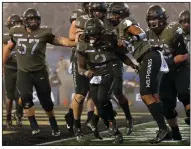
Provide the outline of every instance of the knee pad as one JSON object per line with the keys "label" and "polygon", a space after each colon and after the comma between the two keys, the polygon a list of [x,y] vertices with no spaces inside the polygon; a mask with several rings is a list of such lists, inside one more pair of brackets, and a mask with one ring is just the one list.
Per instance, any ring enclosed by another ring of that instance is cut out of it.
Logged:
{"label": "knee pad", "polygon": [[77,94],[76,94],[74,98],[75,101],[79,104],[83,104],[85,97],[83,95]]}
{"label": "knee pad", "polygon": [[22,101],[23,108],[25,109],[29,109],[34,106],[33,99],[32,97],[27,97],[29,98],[25,97],[21,97]]}
{"label": "knee pad", "polygon": [[168,109],[164,109],[164,115],[167,120],[169,119],[173,119],[177,117],[178,115],[177,111],[174,109],[172,110]]}
{"label": "knee pad", "polygon": [[45,93],[38,93],[39,100],[42,107],[46,112],[49,112],[53,110],[54,104],[53,103],[49,92]]}
{"label": "knee pad", "polygon": [[190,104],[190,95],[188,94],[178,94],[178,98],[180,102],[181,101],[184,106],[184,107],[189,104]]}

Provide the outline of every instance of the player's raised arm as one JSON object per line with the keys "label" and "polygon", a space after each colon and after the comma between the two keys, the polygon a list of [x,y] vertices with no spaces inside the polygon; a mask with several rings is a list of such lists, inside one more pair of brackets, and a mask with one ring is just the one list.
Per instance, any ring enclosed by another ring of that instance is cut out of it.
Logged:
{"label": "player's raised arm", "polygon": [[76,27],[75,26],[76,22],[77,21],[73,20],[69,30],[69,39],[73,41],[75,40],[76,31]]}
{"label": "player's raised arm", "polygon": [[55,37],[52,43],[53,45],[62,46],[72,47],[76,45],[75,42],[76,41],[71,41],[69,38],[56,36]]}

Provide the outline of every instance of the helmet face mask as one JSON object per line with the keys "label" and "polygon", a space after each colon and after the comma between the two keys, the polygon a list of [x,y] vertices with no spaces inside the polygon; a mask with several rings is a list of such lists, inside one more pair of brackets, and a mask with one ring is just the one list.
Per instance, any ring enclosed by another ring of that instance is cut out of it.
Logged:
{"label": "helmet face mask", "polygon": [[92,44],[99,40],[99,37],[100,39],[102,32],[101,34],[101,30],[97,28],[97,29],[93,26],[87,26],[84,31],[85,36],[86,40],[87,41],[88,41]]}
{"label": "helmet face mask", "polygon": [[188,34],[190,33],[190,12],[187,10],[182,11],[179,15],[179,22],[182,26],[184,32]]}
{"label": "helmet face mask", "polygon": [[90,19],[86,22],[86,23],[84,27],[84,30],[85,40],[91,44],[93,44],[97,42],[98,40],[99,42],[99,40],[103,34],[104,29],[104,25],[102,21],[98,19],[94,18]]}
{"label": "helmet face mask", "polygon": [[108,12],[107,15],[107,20],[114,26],[115,26],[119,24],[121,20],[120,15],[119,13],[112,12]]}
{"label": "helmet face mask", "polygon": [[114,26],[118,25],[124,18],[129,17],[130,13],[129,10],[129,6],[125,3],[121,2],[119,3],[111,3],[108,8],[107,11],[107,20]]}
{"label": "helmet face mask", "polygon": [[100,19],[104,17],[105,13],[105,12],[102,11],[97,9],[93,9],[92,11],[92,15],[95,19],[96,18]]}
{"label": "helmet face mask", "polygon": [[32,30],[35,30],[39,28],[41,23],[41,17],[38,11],[37,11],[34,9],[30,8],[26,10],[23,15],[24,25],[28,28]]}
{"label": "helmet face mask", "polygon": [[38,28],[40,23],[40,18],[38,17],[27,17],[27,20],[29,27],[30,25],[30,29],[34,30]]}
{"label": "helmet face mask", "polygon": [[161,32],[164,28],[167,23],[167,18],[165,9],[158,5],[153,5],[155,6],[152,6],[148,9],[146,19],[147,23],[149,28],[155,32],[157,34]]}
{"label": "helmet face mask", "polygon": [[184,32],[189,34],[190,32],[190,21],[182,21],[181,24]]}
{"label": "helmet face mask", "polygon": [[91,18],[95,18],[102,19],[104,18],[107,10],[106,7],[105,3],[101,2],[100,3],[98,2],[96,3],[89,3],[89,15]]}

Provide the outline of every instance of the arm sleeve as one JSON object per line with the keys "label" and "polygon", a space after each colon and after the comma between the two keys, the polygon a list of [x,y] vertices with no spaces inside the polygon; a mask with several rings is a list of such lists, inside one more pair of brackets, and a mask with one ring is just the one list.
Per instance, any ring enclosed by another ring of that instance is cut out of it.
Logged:
{"label": "arm sleeve", "polygon": [[46,37],[45,35],[46,39],[46,42],[51,44],[51,42],[52,44],[55,37],[55,34],[53,33],[52,28],[47,28]]}

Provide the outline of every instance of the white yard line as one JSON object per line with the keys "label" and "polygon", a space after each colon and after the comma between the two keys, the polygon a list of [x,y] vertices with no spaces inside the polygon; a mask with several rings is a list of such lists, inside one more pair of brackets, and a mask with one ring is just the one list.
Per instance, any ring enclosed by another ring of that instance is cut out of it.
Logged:
{"label": "white yard line", "polygon": [[[71,137],[71,138],[62,139],[54,141],[46,142],[47,143],[36,144],[36,146],[50,145],[51,144],[58,143],[62,142],[77,139],[75,137]],[[134,128],[135,128],[139,126],[145,125],[148,124],[146,125],[154,123],[156,121],[150,121],[152,122],[147,122],[135,125],[134,124]],[[102,134],[109,132],[107,131],[101,131],[103,132],[99,132]],[[118,129],[121,130],[125,129],[125,127],[124,127],[120,128]],[[88,136],[89,134],[88,135],[84,135],[84,136]]]}

